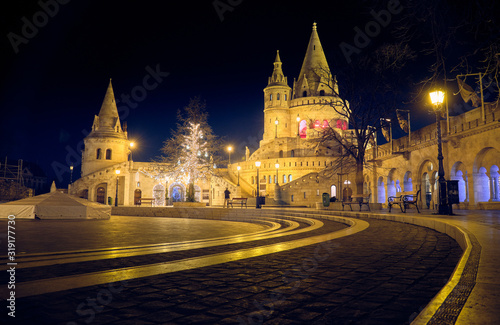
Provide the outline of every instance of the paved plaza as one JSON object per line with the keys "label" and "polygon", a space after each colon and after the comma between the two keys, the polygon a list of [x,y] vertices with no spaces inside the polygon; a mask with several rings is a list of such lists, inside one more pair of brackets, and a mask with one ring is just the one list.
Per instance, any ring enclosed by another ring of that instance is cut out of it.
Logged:
{"label": "paved plaza", "polygon": [[[495,290],[500,285],[488,269],[498,263],[498,233],[500,229],[497,212],[475,212],[459,211],[456,216],[439,217],[421,214],[316,211],[310,209],[278,210],[232,209],[207,208],[208,214],[196,213],[195,218],[112,216],[111,220],[89,221],[17,221],[18,255],[16,274],[16,312],[15,323],[4,311],[1,317],[9,323],[26,324],[368,324],[409,324],[453,278],[459,282],[446,297],[459,297],[452,302],[446,301],[432,310],[434,323],[497,324]],[[416,218],[428,221],[438,219],[446,223],[453,223],[467,231],[472,241],[467,264],[462,257],[463,250],[456,241],[444,233],[413,224]],[[7,277],[3,277],[1,287],[2,296],[7,295]],[[385,220],[392,217],[408,218],[408,223]],[[457,267],[462,276],[450,278]],[[7,221],[1,221],[0,225],[6,229]]]}

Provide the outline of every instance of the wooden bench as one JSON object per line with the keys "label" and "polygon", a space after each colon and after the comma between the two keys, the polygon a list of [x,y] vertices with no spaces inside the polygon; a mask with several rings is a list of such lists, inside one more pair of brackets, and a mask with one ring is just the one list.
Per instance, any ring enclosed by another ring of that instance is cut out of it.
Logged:
{"label": "wooden bench", "polygon": [[153,202],[156,200],[153,198],[143,198],[139,199],[138,203],[139,207],[143,202],[150,202],[151,204],[151,206],[153,206]]}
{"label": "wooden bench", "polygon": [[369,203],[370,201],[371,193],[367,194],[356,195],[352,195],[351,200],[352,201],[342,201],[342,207],[344,211],[344,206],[347,205],[350,207],[351,211],[353,211],[352,206],[354,204],[358,204],[361,212],[362,208],[363,207],[361,206],[366,205],[368,209],[369,212],[370,210]]}
{"label": "wooden bench", "polygon": [[230,204],[233,209],[233,203],[236,203],[241,205],[241,207],[242,209],[244,205],[247,209],[247,198],[231,198],[233,199],[228,199],[227,204],[229,208],[229,206]]}
{"label": "wooden bench", "polygon": [[388,204],[389,212],[391,212],[391,209],[393,205],[399,205],[400,208],[403,213],[407,213],[406,212],[410,205],[414,205],[419,213],[420,213],[418,206],[418,204],[420,196],[420,191],[419,189],[416,193],[414,192],[402,192],[400,196],[392,196],[388,197]]}
{"label": "wooden bench", "polygon": [[420,213],[418,206],[418,204],[420,197],[421,190],[418,190],[416,194],[412,193],[410,193],[403,195],[404,212],[406,212],[406,211],[410,205],[414,205],[417,210],[418,213]]}
{"label": "wooden bench", "polygon": [[404,208],[403,195],[398,195],[400,196],[389,196],[388,199],[388,208],[390,213],[393,205],[398,205],[400,208],[402,213],[403,211],[404,213]]}

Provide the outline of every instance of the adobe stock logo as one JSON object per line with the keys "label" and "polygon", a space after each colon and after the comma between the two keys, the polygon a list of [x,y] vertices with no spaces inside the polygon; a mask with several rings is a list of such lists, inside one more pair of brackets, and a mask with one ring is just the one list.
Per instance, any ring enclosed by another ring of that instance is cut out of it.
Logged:
{"label": "adobe stock logo", "polygon": [[366,48],[371,43],[371,39],[375,38],[381,33],[382,29],[388,26],[392,19],[392,15],[400,14],[403,9],[398,0],[389,0],[387,6],[387,10],[381,10],[377,12],[371,9],[370,14],[374,19],[365,24],[364,31],[358,26],[354,27],[355,35],[353,41],[353,45],[343,42],[339,45],[341,50],[348,63],[352,62],[351,56],[354,54],[360,54],[362,49]]}
{"label": "adobe stock logo", "polygon": [[60,5],[64,5],[70,2],[70,0],[49,0],[45,1],[40,0],[38,4],[42,9],[38,11],[32,16],[31,22],[26,16],[22,16],[21,20],[23,24],[21,28],[21,36],[13,32],[8,32],[7,37],[15,53],[19,53],[19,46],[22,44],[28,44],[29,40],[33,39],[38,33],[40,28],[45,27],[48,23],[50,18],[54,17],[59,13]]}

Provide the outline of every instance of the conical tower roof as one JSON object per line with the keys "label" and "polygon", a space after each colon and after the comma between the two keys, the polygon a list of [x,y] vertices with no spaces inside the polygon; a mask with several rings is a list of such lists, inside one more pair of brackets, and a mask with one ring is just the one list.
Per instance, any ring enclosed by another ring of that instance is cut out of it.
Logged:
{"label": "conical tower roof", "polygon": [[[312,28],[312,32],[298,79],[297,84],[300,88],[304,82],[304,78],[307,78],[307,82],[309,86],[309,90],[314,93],[317,89],[321,79],[325,80],[325,78],[330,79],[331,77],[330,71],[319,37],[317,31],[317,25],[315,21]],[[300,89],[296,89],[297,92]]]}
{"label": "conical tower roof", "polygon": [[117,109],[111,78],[99,113],[99,126],[104,127],[108,126],[109,127],[114,127],[119,116]]}

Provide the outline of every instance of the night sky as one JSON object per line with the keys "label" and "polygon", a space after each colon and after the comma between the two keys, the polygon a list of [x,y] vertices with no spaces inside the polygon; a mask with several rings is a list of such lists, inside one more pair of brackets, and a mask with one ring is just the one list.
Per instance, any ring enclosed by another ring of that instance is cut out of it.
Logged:
{"label": "night sky", "polygon": [[[0,125],[0,159],[21,159],[38,163],[46,171],[50,183],[54,178],[59,187],[67,186],[70,169],[59,178],[53,167],[67,166],[72,163],[77,166],[73,179],[78,178],[83,136],[91,129],[94,116],[98,113],[111,77],[117,101],[143,86],[143,79],[153,70],[160,71],[161,82],[150,81],[150,90],[135,93],[143,97],[131,104],[119,103],[121,119],[128,123],[129,138],[134,140],[138,146],[133,155],[135,161],[148,161],[160,154],[159,150],[175,126],[177,110],[187,104],[190,98],[197,96],[206,101],[210,124],[217,135],[224,137],[242,152],[234,158],[242,157],[246,145],[255,151],[263,132],[263,90],[272,71],[276,50],[280,50],[284,73],[288,78],[290,87],[299,73],[311,32],[312,22],[317,21],[319,35],[332,72],[346,61],[334,62],[332,58],[339,57],[340,42],[352,42],[355,27],[366,25],[369,10],[363,4],[367,1],[235,1],[219,0],[223,4],[234,4],[220,16],[214,7],[214,1],[61,1],[57,8],[51,7],[53,17],[44,20],[43,9],[37,1],[12,1],[1,11],[1,62],[0,107],[2,114]],[[15,50],[7,36],[12,32],[22,37],[25,21],[33,22],[34,17],[39,18],[37,32],[24,30],[31,33]],[[416,111],[415,123],[420,119],[432,121],[432,115]],[[374,38],[385,38],[390,32],[390,25]]]}

